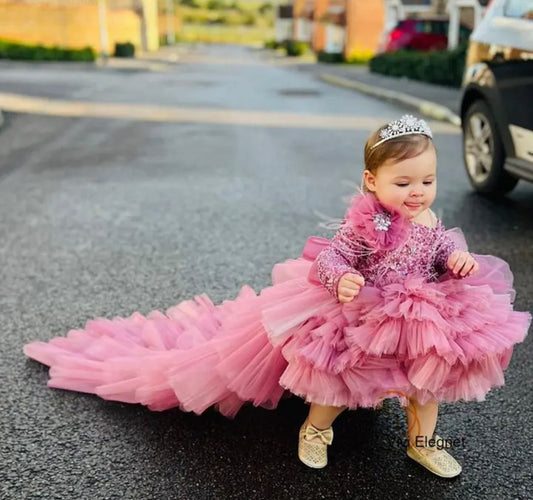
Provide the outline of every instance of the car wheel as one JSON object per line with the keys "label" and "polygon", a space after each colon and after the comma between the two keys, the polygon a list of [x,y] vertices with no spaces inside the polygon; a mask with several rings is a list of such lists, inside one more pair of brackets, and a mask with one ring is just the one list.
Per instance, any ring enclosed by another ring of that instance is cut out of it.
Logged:
{"label": "car wheel", "polygon": [[499,195],[511,191],[519,180],[504,170],[505,154],[502,142],[497,130],[493,116],[485,101],[477,100],[471,104],[463,118],[463,153],[465,166],[472,186],[480,193],[491,195]]}

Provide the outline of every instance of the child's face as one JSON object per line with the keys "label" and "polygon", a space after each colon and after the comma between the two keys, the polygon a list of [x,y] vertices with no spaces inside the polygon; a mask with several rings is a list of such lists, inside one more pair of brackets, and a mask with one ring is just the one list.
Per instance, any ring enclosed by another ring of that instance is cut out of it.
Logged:
{"label": "child's face", "polygon": [[369,191],[373,192],[381,203],[401,211],[408,219],[413,219],[430,207],[436,197],[436,168],[437,160],[435,147],[431,144],[424,152],[415,157],[401,161],[389,160],[378,168],[375,175],[365,169],[364,176],[365,184]]}

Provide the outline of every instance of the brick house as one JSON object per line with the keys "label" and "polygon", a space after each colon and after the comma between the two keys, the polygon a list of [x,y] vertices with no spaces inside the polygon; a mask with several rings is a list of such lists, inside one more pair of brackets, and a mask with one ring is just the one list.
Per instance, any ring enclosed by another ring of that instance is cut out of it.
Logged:
{"label": "brick house", "polygon": [[293,39],[308,42],[315,52],[343,53],[347,55],[357,50],[375,51],[383,30],[384,17],[383,0],[293,0]]}
{"label": "brick house", "polygon": [[111,53],[116,42],[131,42],[140,50],[150,51],[159,49],[158,16],[157,0],[106,0],[105,29],[102,29],[102,16],[97,0],[0,0],[0,33],[2,38],[17,42],[34,44],[55,45],[70,48],[81,48],[89,46],[99,52]]}
{"label": "brick house", "polygon": [[275,40],[278,42],[282,42],[293,39],[293,6],[290,4],[277,5],[276,15],[274,24],[275,32]]}
{"label": "brick house", "polygon": [[299,41],[311,43],[313,19],[316,0],[293,0],[293,39]]}
{"label": "brick house", "polygon": [[358,52],[376,52],[385,40],[388,34],[400,20],[408,18],[441,18],[450,20],[449,35],[449,45],[451,49],[457,44],[459,23],[462,23],[473,28],[480,20],[484,9],[478,0],[293,0],[293,39],[309,43],[315,52],[342,53],[347,57]]}

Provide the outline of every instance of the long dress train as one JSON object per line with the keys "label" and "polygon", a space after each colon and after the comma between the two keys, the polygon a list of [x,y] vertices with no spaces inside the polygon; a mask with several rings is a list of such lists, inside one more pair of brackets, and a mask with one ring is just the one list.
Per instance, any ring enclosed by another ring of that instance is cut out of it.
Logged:
{"label": "long dress train", "polygon": [[[56,337],[47,342],[33,342],[23,347],[26,355],[50,367],[49,387],[96,394],[104,399],[141,404],[158,411],[176,407],[199,414],[214,404],[223,415],[233,417],[245,402],[271,409],[275,407],[286,390],[308,401],[331,406],[375,407],[385,398],[395,397],[405,404],[406,399],[415,396],[423,403],[432,399],[440,401],[482,400],[490,389],[504,384],[504,371],[508,365],[514,345],[525,338],[531,319],[529,313],[513,311],[512,275],[507,264],[497,257],[474,255],[481,267],[476,275],[459,280],[445,274],[433,282],[415,274],[378,285],[369,281],[354,301],[343,305],[321,284],[316,265],[317,259],[332,243],[324,238],[310,237],[301,257],[276,264],[272,272],[273,284],[258,293],[244,285],[236,298],[215,306],[205,293],[171,307],[164,313],[155,310],[146,316],[136,312],[126,318],[88,320],[84,328],[69,331],[67,337]],[[467,248],[460,231],[448,231],[445,235],[459,248]],[[431,236],[427,229],[415,228],[424,240]]]}

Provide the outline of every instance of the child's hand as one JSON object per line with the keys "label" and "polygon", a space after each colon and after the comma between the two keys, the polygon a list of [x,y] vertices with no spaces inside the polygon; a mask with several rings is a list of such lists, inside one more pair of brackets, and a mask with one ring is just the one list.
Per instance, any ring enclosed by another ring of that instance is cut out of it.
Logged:
{"label": "child's hand", "polygon": [[465,277],[470,276],[477,272],[479,268],[479,264],[473,258],[470,253],[456,250],[452,253],[448,259],[447,264],[448,269],[456,276],[461,277]]}
{"label": "child's hand", "polygon": [[347,303],[352,301],[359,293],[361,288],[364,286],[365,282],[363,277],[357,274],[351,273],[345,273],[339,281],[338,286],[338,298],[339,302],[343,303]]}

